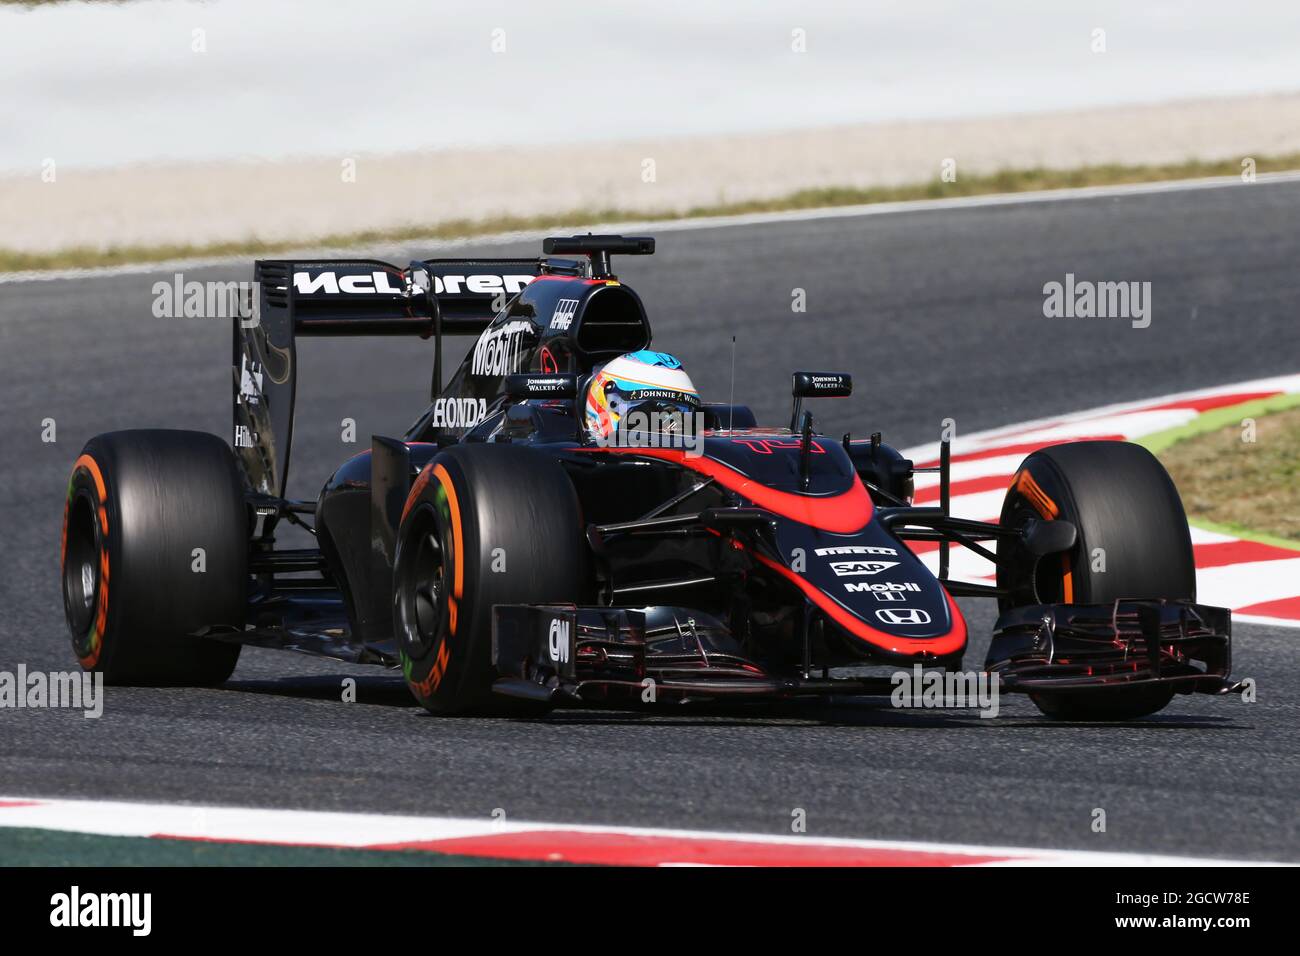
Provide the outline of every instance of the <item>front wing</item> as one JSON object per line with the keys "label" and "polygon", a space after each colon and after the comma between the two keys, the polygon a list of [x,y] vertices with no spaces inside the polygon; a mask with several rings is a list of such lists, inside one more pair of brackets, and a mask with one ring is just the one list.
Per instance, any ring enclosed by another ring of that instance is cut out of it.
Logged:
{"label": "front wing", "polygon": [[[639,698],[644,702],[729,699],[783,699],[801,696],[889,695],[897,682],[890,676],[815,677],[807,671],[775,674],[747,656],[723,623],[700,611],[674,607],[628,608],[563,605],[497,605],[493,613],[492,658],[499,675],[493,690],[505,696],[560,704],[581,705]],[[1231,656],[1230,611],[1185,601],[1130,600],[1103,604],[1036,605],[1007,611],[997,621],[985,666],[1005,691],[1079,691],[1158,683],[1174,686],[1179,692],[1227,693],[1235,688],[1229,679]]]}

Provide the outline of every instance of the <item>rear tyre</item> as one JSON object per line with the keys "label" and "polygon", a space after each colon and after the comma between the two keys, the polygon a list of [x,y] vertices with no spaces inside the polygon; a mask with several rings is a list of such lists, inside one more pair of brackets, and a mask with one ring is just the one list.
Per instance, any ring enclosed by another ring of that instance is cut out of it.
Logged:
{"label": "rear tyre", "polygon": [[240,645],[196,636],[211,630],[242,630],[247,586],[248,523],[241,482],[229,446],[211,434],[171,430],[133,430],[103,434],[90,440],[73,466],[65,509],[60,568],[65,611],[74,651],[84,669],[102,673],[108,685],[214,685],[227,680],[238,661]]}
{"label": "rear tyre", "polygon": [[[1036,603],[1106,603],[1123,598],[1196,599],[1195,565],[1187,520],[1177,489],[1161,464],[1146,448],[1127,442],[1099,441],[1057,445],[1033,453],[1024,460],[1005,498],[1000,520],[1004,526],[1019,527],[1032,518],[1070,520],[1079,530],[1075,547],[1061,556],[1050,555],[1037,562],[1017,545],[1003,550],[1008,565],[998,567],[998,586],[1011,589],[1011,597],[1001,599],[1002,609]],[[1061,720],[1127,720],[1163,710],[1175,692],[1170,688],[1149,685],[1088,692],[1031,693],[1030,697],[1044,714]]]}
{"label": "rear tyre", "polygon": [[587,597],[589,576],[580,507],[573,485],[558,462],[530,448],[503,444],[457,446],[441,452],[423,471],[409,495],[399,530],[395,564],[395,629],[405,678],[413,694],[426,709],[440,715],[469,714],[538,715],[550,709],[548,705],[513,700],[491,693],[497,675],[491,660],[492,607],[496,604],[582,603]]}

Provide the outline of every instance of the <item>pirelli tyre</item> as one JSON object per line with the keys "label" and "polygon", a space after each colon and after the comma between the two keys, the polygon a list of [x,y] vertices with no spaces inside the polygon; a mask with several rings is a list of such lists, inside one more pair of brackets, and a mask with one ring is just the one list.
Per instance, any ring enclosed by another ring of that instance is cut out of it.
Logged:
{"label": "pirelli tyre", "polygon": [[404,676],[414,696],[427,710],[440,715],[471,714],[536,715],[550,709],[544,704],[516,701],[491,693],[497,675],[491,660],[492,607],[497,604],[584,603],[588,591],[587,555],[579,501],[561,464],[529,448],[504,444],[474,444],[445,449],[424,468],[408,496],[400,525],[395,560],[395,628]]}
{"label": "pirelli tyre", "polygon": [[212,685],[226,681],[237,663],[241,646],[199,636],[214,630],[242,630],[247,590],[248,521],[241,484],[230,448],[211,434],[175,430],[130,430],[104,434],[89,440],[73,466],[65,506],[61,553],[62,593],[74,652],[84,669],[102,673],[107,684]]}
{"label": "pirelli tyre", "polygon": [[[1113,441],[1089,441],[1052,446],[1032,453],[1020,466],[1005,497],[1000,519],[1003,526],[1018,527],[1031,518],[1062,519],[1074,523],[1079,534],[1072,550],[1036,561],[1016,546],[1003,551],[1007,560],[998,569],[998,586],[1010,589],[1010,595],[1001,599],[1002,609],[1036,603],[1103,603],[1122,598],[1196,599],[1195,561],[1185,513],[1177,490],[1165,469],[1151,453],[1137,444]],[[1034,703],[1049,717],[1070,720],[1124,720],[1163,710],[1172,698],[1172,688],[1148,685],[1141,687],[1031,694]]]}

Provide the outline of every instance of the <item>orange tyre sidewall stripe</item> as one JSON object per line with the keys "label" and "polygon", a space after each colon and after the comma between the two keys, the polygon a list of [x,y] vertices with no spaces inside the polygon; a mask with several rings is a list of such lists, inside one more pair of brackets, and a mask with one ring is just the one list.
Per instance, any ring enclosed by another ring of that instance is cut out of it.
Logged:
{"label": "orange tyre sidewall stripe", "polygon": [[1043,519],[1051,520],[1056,518],[1060,512],[1059,508],[1050,496],[1046,494],[1028,470],[1022,470],[1016,478],[1015,489],[1026,498]]}
{"label": "orange tyre sidewall stripe", "polygon": [[451,477],[442,464],[434,466],[433,473],[447,495],[451,519],[454,555],[453,596],[449,609],[450,615],[450,633],[455,634],[456,630],[458,606],[463,596],[464,574],[464,560],[462,526],[457,497]]}
{"label": "orange tyre sidewall stripe", "polygon": [[[99,587],[96,613],[90,636],[90,651],[87,655],[79,657],[80,664],[89,670],[97,665],[103,645],[103,637],[107,622],[110,568],[108,541],[107,494],[105,481],[97,462],[89,454],[82,454],[74,464],[73,473],[74,481],[77,472],[84,469],[92,478],[98,500],[97,514],[102,536],[102,546],[100,550]],[[61,557],[61,567],[66,561],[66,540],[69,505],[65,505],[65,513]]]}
{"label": "orange tyre sidewall stripe", "polygon": [[[1029,503],[1040,516],[1047,520],[1055,520],[1061,512],[1056,503],[1040,486],[1027,469],[1022,469],[1016,476],[1014,487]],[[1070,554],[1062,554],[1062,599],[1064,603],[1072,603],[1074,592]]]}
{"label": "orange tyre sidewall stripe", "polygon": [[[452,530],[452,541],[454,568],[452,579],[452,593],[448,600],[448,616],[449,634],[454,635],[457,627],[459,605],[463,595],[464,574],[463,567],[463,536],[458,500],[451,477],[442,464],[424,468],[409,494],[403,513],[403,520],[414,505],[419,493],[430,480],[436,478],[447,498]],[[450,648],[444,635],[435,651],[430,671],[422,680],[411,682],[411,686],[421,695],[428,697],[436,691],[446,674],[450,659]]]}
{"label": "orange tyre sidewall stripe", "polygon": [[427,484],[432,469],[426,466],[420,473],[408,494],[407,499],[404,505],[400,520],[405,521],[411,509],[414,505],[418,498],[420,493]]}

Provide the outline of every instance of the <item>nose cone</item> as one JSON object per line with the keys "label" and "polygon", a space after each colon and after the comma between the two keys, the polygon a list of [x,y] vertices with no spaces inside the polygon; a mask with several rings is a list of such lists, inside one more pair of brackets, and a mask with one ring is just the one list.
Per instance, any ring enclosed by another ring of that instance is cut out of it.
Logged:
{"label": "nose cone", "polygon": [[953,600],[927,567],[901,542],[893,538],[877,521],[852,534],[836,534],[785,521],[778,526],[777,542],[785,561],[782,571],[841,630],[864,645],[864,650],[882,652],[892,656],[932,655],[948,656],[965,649],[966,624]]}

